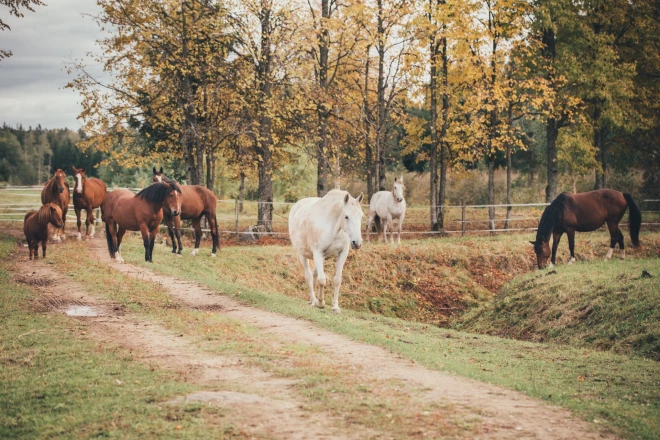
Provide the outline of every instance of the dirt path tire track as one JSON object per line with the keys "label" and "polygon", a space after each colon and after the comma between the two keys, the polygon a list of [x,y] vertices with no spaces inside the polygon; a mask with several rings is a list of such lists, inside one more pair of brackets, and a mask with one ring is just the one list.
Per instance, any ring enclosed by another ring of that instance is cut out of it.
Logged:
{"label": "dirt path tire track", "polygon": [[28,278],[38,279],[46,284],[35,288],[42,293],[34,305],[37,310],[64,312],[71,306],[88,306],[97,311],[99,316],[77,318],[85,329],[84,337],[128,348],[136,359],[149,365],[178,373],[185,381],[201,385],[205,390],[177,398],[170,403],[200,403],[213,405],[226,409],[231,422],[240,426],[241,431],[249,438],[280,439],[356,439],[379,438],[378,433],[352,425],[350,431],[342,427],[342,421],[328,413],[318,412],[311,413],[304,409],[304,402],[298,399],[291,386],[292,380],[278,378],[257,368],[245,365],[239,357],[210,355],[200,351],[193,342],[143,318],[125,312],[122,307],[91,295],[81,286],[42,261],[18,261],[16,266],[23,282]]}
{"label": "dirt path tire track", "polygon": [[309,322],[248,306],[228,297],[200,286],[195,283],[156,273],[148,269],[130,264],[118,264],[109,258],[107,251],[98,240],[90,244],[90,250],[95,256],[111,265],[117,271],[142,280],[161,284],[166,291],[186,307],[196,308],[221,307],[218,312],[241,321],[248,322],[257,327],[291,341],[315,346],[330,354],[340,362],[356,366],[380,379],[397,379],[426,390],[424,398],[444,405],[453,404],[466,411],[478,416],[481,420],[486,438],[503,439],[515,438],[544,439],[590,439],[615,438],[610,432],[598,431],[598,427],[575,417],[567,410],[546,404],[514,391],[418,366],[410,361],[379,347],[357,342],[318,327]]}

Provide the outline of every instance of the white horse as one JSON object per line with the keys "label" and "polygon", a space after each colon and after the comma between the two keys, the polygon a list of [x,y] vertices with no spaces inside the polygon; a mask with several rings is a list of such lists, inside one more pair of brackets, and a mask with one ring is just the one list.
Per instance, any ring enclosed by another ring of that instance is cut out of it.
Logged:
{"label": "white horse", "polygon": [[394,242],[394,233],[393,220],[398,218],[398,244],[400,244],[402,225],[405,216],[406,208],[406,202],[403,195],[405,187],[403,181],[403,177],[395,178],[392,191],[379,191],[372,196],[370,203],[368,222],[366,232],[368,242],[372,224],[376,221],[377,230],[382,229],[383,238],[383,242],[387,242],[387,229],[389,228],[391,232],[390,236],[392,245]]}
{"label": "white horse", "polygon": [[[302,199],[294,205],[289,215],[289,233],[292,244],[298,254],[299,260],[303,267],[306,280],[310,290],[310,306],[325,307],[324,294],[326,283],[326,276],[324,272],[324,259],[329,258],[336,258],[336,270],[333,282],[334,290],[332,309],[335,313],[340,313],[338,301],[343,269],[350,247],[357,250],[362,246],[361,227],[361,222],[364,215],[360,203],[363,197],[361,193],[357,198],[352,198],[348,192],[336,189],[329,192],[322,198],[314,197]],[[318,279],[320,289],[318,300],[315,294],[315,286]]]}

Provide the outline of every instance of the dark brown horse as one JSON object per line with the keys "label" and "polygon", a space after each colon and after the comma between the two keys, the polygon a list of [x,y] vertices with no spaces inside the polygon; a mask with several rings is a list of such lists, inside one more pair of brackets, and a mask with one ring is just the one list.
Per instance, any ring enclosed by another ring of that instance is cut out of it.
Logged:
{"label": "dark brown horse", "polygon": [[[77,219],[78,237],[76,238],[81,239],[81,211],[86,210],[86,238],[91,238],[95,235],[94,217],[93,210],[100,206],[107,194],[107,188],[105,184],[102,180],[95,178],[86,178],[86,168],[77,168],[72,166],[74,174],[75,182],[73,196],[73,204]],[[91,226],[91,234],[90,231],[90,224]]]}
{"label": "dark brown horse", "polygon": [[[202,186],[192,185],[180,185],[182,193],[182,199],[181,212],[179,216],[172,216],[171,212],[165,206],[163,209],[163,216],[168,228],[168,232],[173,246],[172,253],[182,254],[182,245],[180,236],[181,224],[181,220],[191,220],[195,234],[195,247],[191,254],[194,255],[198,254],[202,234],[201,223],[201,219],[205,216],[209,225],[212,238],[212,251],[211,256],[215,257],[217,251],[220,247],[216,215],[216,209],[217,199],[214,193],[210,190]],[[165,178],[162,166],[158,172],[153,166],[153,181],[158,182]],[[175,240],[175,234],[178,245],[178,252]]]}
{"label": "dark brown horse", "polygon": [[24,232],[29,250],[29,259],[38,259],[38,250],[39,242],[41,242],[43,258],[46,258],[46,251],[49,234],[48,229],[49,224],[58,229],[63,227],[63,216],[62,211],[59,206],[53,203],[44,205],[37,211],[31,211],[26,214],[24,218]]}
{"label": "dark brown horse", "polygon": [[[541,218],[537,232],[536,240],[532,242],[537,258],[538,268],[546,267],[547,261],[551,256],[551,266],[556,264],[556,253],[559,242],[563,233],[567,233],[571,257],[569,264],[575,263],[574,242],[575,232],[588,232],[596,230],[606,223],[610,234],[610,248],[606,256],[606,260],[610,259],[617,243],[619,244],[621,258],[625,258],[624,239],[619,224],[626,210],[629,209],[629,229],[633,247],[639,247],[639,234],[642,218],[639,208],[630,195],[609,189],[600,190],[577,194],[565,193],[560,194],[545,210]],[[550,235],[553,235],[553,244],[551,253],[549,246]]]}
{"label": "dark brown horse", "polygon": [[153,249],[158,229],[163,217],[163,207],[167,206],[173,216],[177,216],[181,209],[181,190],[176,182],[166,178],[164,182],[154,183],[135,194],[127,190],[115,190],[110,192],[101,204],[102,218],[106,225],[106,237],[110,256],[118,262],[124,261],[120,254],[120,247],[123,236],[127,230],[141,232],[145,251],[145,261],[151,262]]}
{"label": "dark brown horse", "polygon": [[66,176],[63,170],[57,169],[52,178],[48,180],[41,192],[41,197],[42,205],[53,203],[60,207],[62,214],[63,225],[55,231],[52,238],[56,241],[60,241],[66,238],[65,231],[66,217],[70,200],[70,195],[68,183],[66,181]]}

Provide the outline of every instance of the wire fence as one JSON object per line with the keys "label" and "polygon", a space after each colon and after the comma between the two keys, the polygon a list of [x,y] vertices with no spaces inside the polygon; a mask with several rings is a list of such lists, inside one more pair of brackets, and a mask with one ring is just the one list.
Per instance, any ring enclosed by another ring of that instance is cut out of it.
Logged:
{"label": "wire fence", "polygon": [[[536,232],[538,222],[547,203],[527,203],[484,205],[469,205],[462,203],[458,205],[446,205],[441,208],[444,218],[444,228],[440,230],[431,230],[430,219],[431,206],[408,206],[401,234],[403,238],[419,238],[437,235],[463,236],[468,235],[490,235],[517,232]],[[240,238],[244,233],[255,236],[264,235],[275,237],[288,237],[288,214],[294,202],[264,202],[230,199],[218,200],[216,213],[219,231],[225,238],[233,236]],[[0,222],[22,222],[25,213],[41,206],[40,194],[42,187],[0,187]],[[654,199],[641,200],[643,220],[643,229],[657,229],[660,225],[660,200]],[[258,214],[260,204],[272,204],[272,220],[271,231],[267,232],[260,231],[253,228],[259,223]],[[69,205],[67,220],[75,223],[76,218],[73,209],[73,205]],[[494,221],[489,218],[489,208],[493,208],[496,215]],[[97,224],[101,222],[100,211],[95,214]],[[184,221],[183,231],[193,231]],[[83,210],[81,221],[85,221],[86,215]],[[366,214],[369,205],[363,205]],[[136,192],[140,188],[127,188]],[[209,232],[208,228],[203,228],[203,232]],[[363,221],[366,227],[366,215]]]}

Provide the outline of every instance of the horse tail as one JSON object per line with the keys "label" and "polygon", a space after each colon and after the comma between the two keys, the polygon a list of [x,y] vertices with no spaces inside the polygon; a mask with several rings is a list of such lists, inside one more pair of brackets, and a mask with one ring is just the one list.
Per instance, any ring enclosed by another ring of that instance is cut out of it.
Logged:
{"label": "horse tail", "polygon": [[114,253],[115,255],[114,248],[114,244],[112,235],[110,232],[109,223],[107,220],[105,223],[105,234],[107,242],[108,248],[111,258],[114,258]]}
{"label": "horse tail", "polygon": [[376,232],[377,234],[381,234],[382,232],[382,222],[381,218],[377,215],[375,215],[374,218],[374,224],[376,228]]}
{"label": "horse tail", "polygon": [[639,236],[640,229],[642,220],[641,212],[638,206],[630,194],[624,194],[623,195],[627,203],[629,210],[629,229],[633,247],[640,247]]}

